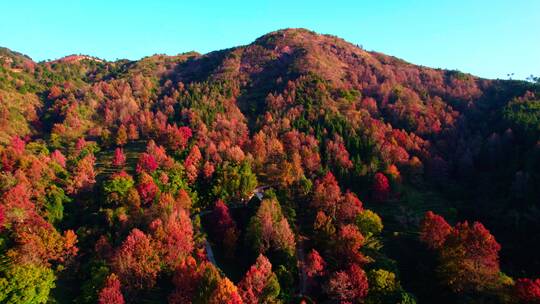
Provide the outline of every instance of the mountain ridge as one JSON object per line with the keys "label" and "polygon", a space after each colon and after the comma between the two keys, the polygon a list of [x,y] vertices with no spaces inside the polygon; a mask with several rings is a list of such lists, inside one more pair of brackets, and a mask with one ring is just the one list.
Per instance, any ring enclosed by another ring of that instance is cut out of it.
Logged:
{"label": "mountain ridge", "polygon": [[[0,301],[21,302],[21,293],[37,302],[79,303],[114,302],[222,303],[224,298],[246,303],[346,302],[355,303],[461,303],[471,300],[481,303],[517,303],[530,297],[540,273],[536,251],[540,245],[540,139],[540,85],[533,82],[485,79],[457,71],[418,66],[381,53],[367,51],[340,38],[303,29],[284,29],[265,34],[249,44],[203,54],[153,55],[137,60],[100,61],[82,54],[37,63],[17,52],[0,48],[0,256],[5,256],[5,267],[0,267],[0,286],[8,286],[0,294]],[[253,197],[255,189],[265,189],[261,199]],[[215,259],[208,260],[209,247]]]}

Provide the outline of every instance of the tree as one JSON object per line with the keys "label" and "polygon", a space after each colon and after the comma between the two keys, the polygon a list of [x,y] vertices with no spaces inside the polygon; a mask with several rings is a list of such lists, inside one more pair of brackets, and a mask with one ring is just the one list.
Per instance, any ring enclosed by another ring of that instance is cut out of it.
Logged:
{"label": "tree", "polygon": [[333,273],[328,282],[325,288],[326,292],[330,298],[334,300],[339,301],[339,303],[352,303],[355,297],[355,293],[354,288],[350,279],[348,275],[345,271],[338,271]]}
{"label": "tree", "polygon": [[128,192],[133,188],[134,184],[133,178],[128,174],[124,171],[114,174],[111,178],[103,183],[103,189],[106,196],[106,201],[109,203],[121,203],[127,200]]}
{"label": "tree", "polygon": [[347,150],[341,137],[336,135],[334,140],[329,140],[326,146],[326,150],[328,161],[333,165],[338,168],[349,169],[353,166],[353,164],[349,157],[349,153]]}
{"label": "tree", "polygon": [[522,303],[536,304],[540,303],[540,279],[531,280],[527,278],[521,278],[516,281],[514,288],[516,296]]}
{"label": "tree", "polygon": [[51,269],[41,265],[29,264],[14,264],[10,263],[0,271],[0,302],[13,304],[20,303],[45,303],[48,301],[50,290],[55,287],[55,275]]}
{"label": "tree", "polygon": [[121,304],[125,303],[123,296],[120,289],[120,282],[117,276],[113,273],[106,278],[105,285],[101,290],[99,294],[98,303],[101,304]]}
{"label": "tree", "polygon": [[323,211],[319,211],[316,216],[313,226],[313,230],[316,232],[314,235],[317,242],[323,247],[325,247],[334,242],[336,232],[336,228],[331,217],[327,216]]}
{"label": "tree", "polygon": [[337,271],[331,276],[326,287],[326,290],[331,299],[337,300],[341,302],[352,303],[363,303],[363,299],[368,294],[368,280],[364,270],[360,268],[361,267],[354,263],[349,266],[349,268],[343,271]]}
{"label": "tree", "polygon": [[56,150],[51,153],[51,159],[54,161],[63,168],[67,167],[66,166],[66,157],[58,150]]}
{"label": "tree", "polygon": [[192,302],[198,304],[204,304],[209,303],[212,297],[216,294],[221,277],[218,270],[214,265],[210,263],[206,263],[201,270],[202,273],[197,288],[195,295]]}
{"label": "tree", "polygon": [[168,125],[166,129],[167,136],[168,148],[175,150],[183,150],[186,146],[188,141],[192,136],[192,129],[186,126],[179,127]]}
{"label": "tree", "polygon": [[337,210],[337,218],[340,222],[345,223],[354,221],[357,217],[363,210],[363,204],[353,192],[347,191],[339,202]]}
{"label": "tree", "polygon": [[[69,197],[65,195],[63,189],[53,184],[46,191],[46,201],[45,205],[46,217],[49,222],[54,224],[60,222],[63,218],[64,204],[71,201]],[[0,221],[1,224],[1,218]]]}
{"label": "tree", "polygon": [[444,246],[440,247],[439,252],[439,263],[438,272],[451,289],[456,292],[465,291],[480,291],[493,286],[498,282],[499,272],[499,258],[498,253],[501,247],[487,229],[480,223],[476,222],[471,225],[467,222],[463,222],[456,225],[453,230],[447,237]]}
{"label": "tree", "polygon": [[11,139],[10,146],[12,149],[12,151],[19,155],[23,154],[25,149],[26,143],[18,136],[13,136]]}
{"label": "tree", "polygon": [[316,181],[311,206],[317,209],[325,212],[325,213],[334,217],[338,203],[341,198],[341,191],[336,179],[332,173],[328,172],[323,178]]}
{"label": "tree", "polygon": [[243,161],[240,165],[227,162],[215,173],[217,174],[212,191],[213,195],[225,201],[245,200],[249,198],[257,185],[257,180],[256,175],[252,172],[250,164],[247,161]]}
{"label": "tree", "polygon": [[49,93],[47,98],[51,100],[57,99],[57,98],[61,96],[62,92],[60,88],[58,86],[54,85],[50,88]]}
{"label": "tree", "polygon": [[317,276],[319,276],[323,274],[326,263],[320,255],[319,252],[314,249],[312,249],[306,258],[305,267],[306,274],[309,278],[313,278]]}
{"label": "tree", "polygon": [[442,216],[435,214],[431,211],[427,211],[421,223],[420,228],[420,240],[425,243],[432,249],[438,249],[442,247],[448,235],[452,232],[452,228],[446,221]]}
{"label": "tree", "polygon": [[116,144],[119,146],[123,146],[127,143],[128,137],[127,129],[126,129],[125,125],[122,124],[118,129],[116,137]]}
{"label": "tree", "polygon": [[236,286],[227,278],[224,278],[219,281],[217,286],[208,303],[211,304],[241,304],[243,303],[242,299],[239,294]]}
{"label": "tree", "polygon": [[368,291],[368,279],[363,269],[357,264],[354,263],[350,265],[347,271],[350,280],[352,284],[357,301],[363,298],[367,295]]}
{"label": "tree", "polygon": [[136,172],[140,174],[144,172],[149,173],[151,173],[155,171],[158,167],[159,166],[156,160],[152,154],[146,153],[142,153],[139,158],[138,162],[136,166]]}
{"label": "tree", "polygon": [[222,241],[225,248],[226,254],[228,257],[232,257],[234,253],[239,234],[237,227],[229,212],[229,208],[227,206],[222,200],[218,200],[216,204],[212,214],[214,219],[213,223],[214,233],[217,239]]}
{"label": "tree", "polygon": [[186,257],[175,269],[173,274],[172,281],[175,289],[169,297],[169,303],[174,304],[190,303],[195,295],[195,293],[202,277],[202,272],[206,266],[204,264],[198,265],[194,258],[190,256]]}
{"label": "tree", "polygon": [[1,233],[3,229],[6,221],[5,215],[4,206],[0,204],[0,231]]}
{"label": "tree", "polygon": [[26,264],[41,264],[49,266],[53,263],[61,263],[66,261],[77,254],[78,250],[76,246],[77,240],[76,234],[71,230],[66,230],[63,236],[48,222],[36,214],[33,214],[25,220],[20,222],[14,222],[12,228],[16,247],[11,248],[6,255],[12,257],[17,263]]}
{"label": "tree", "polygon": [[192,183],[196,180],[199,173],[200,162],[202,158],[202,156],[199,149],[197,145],[194,145],[191,149],[189,153],[184,162],[184,165],[189,182]]}
{"label": "tree", "polygon": [[152,177],[146,173],[143,172],[140,177],[139,179],[140,179],[139,183],[137,186],[137,190],[140,196],[141,201],[145,204],[149,204],[153,202],[155,198],[159,191],[159,189],[155,183]]}
{"label": "tree", "polygon": [[114,153],[114,157],[112,163],[113,166],[118,167],[123,167],[126,161],[126,156],[125,156],[122,148],[116,148]]}
{"label": "tree", "polygon": [[364,237],[355,225],[350,224],[340,227],[337,238],[338,237],[335,248],[335,254],[340,257],[346,261],[353,262],[364,262],[365,258],[363,256],[359,251],[364,243]]}
{"label": "tree", "polygon": [[172,213],[163,224],[160,219],[155,220],[151,225],[151,226],[154,231],[154,237],[159,241],[159,249],[162,253],[164,257],[164,262],[172,268],[174,268],[181,260],[190,255],[194,247],[193,236],[193,229],[191,220],[185,210],[179,210]]}
{"label": "tree", "polygon": [[74,169],[73,176],[67,188],[67,192],[70,194],[76,194],[82,191],[88,190],[95,184],[96,180],[95,181],[96,174],[94,170],[95,157],[90,153],[83,158],[79,161]]}
{"label": "tree", "polygon": [[381,218],[374,212],[366,209],[357,215],[356,220],[356,224],[360,232],[367,237],[380,234],[383,230],[383,226]]}
{"label": "tree", "polygon": [[369,283],[369,293],[365,299],[365,303],[389,303],[412,304],[416,304],[415,297],[403,290],[395,273],[384,269],[371,269],[367,275]]}
{"label": "tree", "polygon": [[295,246],[294,234],[290,228],[287,219],[283,216],[279,202],[275,199],[264,199],[261,204],[255,216],[252,217],[249,224],[247,234],[248,238],[251,242],[255,251],[261,254],[270,249],[276,250],[280,250],[290,255],[293,254]]}
{"label": "tree", "polygon": [[368,274],[370,285],[370,290],[378,292],[391,292],[395,291],[398,287],[398,283],[396,281],[396,275],[392,272],[382,269],[373,269]]}
{"label": "tree", "polygon": [[149,288],[154,286],[160,267],[160,262],[156,251],[152,245],[149,237],[141,231],[135,228],[131,232],[116,252],[113,258],[113,267],[119,278],[126,288],[137,289]]}
{"label": "tree", "polygon": [[375,174],[372,189],[372,195],[375,200],[381,202],[387,200],[390,193],[390,187],[388,179],[383,173],[379,172]]}
{"label": "tree", "polygon": [[260,254],[255,263],[248,271],[239,284],[239,291],[243,301],[247,304],[270,303],[276,300],[280,290],[276,275],[272,271],[272,265],[264,255]]}

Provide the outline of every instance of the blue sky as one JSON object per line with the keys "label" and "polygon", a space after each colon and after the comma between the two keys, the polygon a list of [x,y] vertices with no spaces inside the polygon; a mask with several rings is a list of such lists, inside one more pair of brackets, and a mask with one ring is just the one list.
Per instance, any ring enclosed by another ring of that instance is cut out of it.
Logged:
{"label": "blue sky", "polygon": [[28,1],[3,1],[0,22],[0,45],[27,54],[37,61],[56,58],[75,53],[88,54],[111,60],[119,58],[137,59],[157,53],[174,54],[194,50],[202,53],[249,43],[266,32],[289,27],[303,27],[322,33],[337,35],[368,50],[374,50],[396,56],[416,64],[458,70],[489,78],[507,78],[507,73],[515,73],[514,78],[523,79],[531,74],[540,75],[540,0],[477,0],[429,1],[425,0],[321,1],[280,0],[266,1],[135,1],[76,1]]}

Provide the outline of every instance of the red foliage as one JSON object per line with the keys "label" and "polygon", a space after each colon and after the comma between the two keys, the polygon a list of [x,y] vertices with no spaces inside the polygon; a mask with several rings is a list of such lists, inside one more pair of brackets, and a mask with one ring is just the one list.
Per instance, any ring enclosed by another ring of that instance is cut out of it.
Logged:
{"label": "red foliage", "polygon": [[316,171],[321,167],[320,160],[320,155],[318,150],[319,144],[316,138],[312,135],[307,134],[294,130],[288,132],[283,135],[282,140],[285,147],[288,155],[292,155],[297,154],[301,156],[301,161],[304,168],[307,173],[312,173]]}
{"label": "red foliage", "polygon": [[335,140],[328,141],[326,148],[326,152],[328,159],[334,166],[339,167],[346,169],[350,169],[353,165],[353,164],[349,157],[349,153],[346,148],[344,144],[343,140],[340,136],[336,136]]}
{"label": "red foliage", "polygon": [[2,205],[0,205],[0,231],[2,231],[5,223],[5,217],[4,206]]}
{"label": "red foliage", "polygon": [[202,272],[204,265],[198,266],[194,258],[192,257],[188,257],[182,261],[176,268],[173,275],[172,281],[175,287],[175,291],[169,296],[169,304],[178,304],[191,303],[191,300],[196,291],[202,276]]}
{"label": "red foliage", "polygon": [[193,183],[196,179],[199,173],[199,169],[200,163],[202,156],[198,147],[198,146],[194,145],[191,149],[189,153],[184,162],[184,167],[186,171],[187,176],[190,183]]}
{"label": "red foliage", "polygon": [[363,298],[368,294],[368,282],[367,277],[363,269],[362,269],[357,264],[353,264],[345,271],[338,271],[333,274],[330,279],[327,286],[327,292],[332,299],[340,301],[342,303],[363,303]]}
{"label": "red foliage", "polygon": [[323,178],[316,181],[315,184],[313,198],[311,205],[313,207],[324,211],[324,212],[333,216],[336,212],[336,208],[339,201],[341,197],[341,191],[336,179],[332,173],[328,172]]}
{"label": "red foliage", "polygon": [[160,262],[156,251],[152,245],[149,237],[141,231],[137,229],[133,229],[116,253],[113,259],[113,268],[126,288],[140,289],[145,288],[151,288],[155,283],[160,267]]}
{"label": "red foliage", "polygon": [[[177,194],[175,198],[176,207],[179,208],[181,208],[185,210],[189,210],[191,207],[192,203],[191,199],[189,195],[184,189],[180,189]],[[176,208],[173,208],[173,210],[176,210]]]}
{"label": "red foliage", "polygon": [[57,98],[61,96],[62,92],[60,88],[58,86],[54,85],[55,86],[52,86],[50,90],[47,98],[51,100],[57,99]]}
{"label": "red foliage", "polygon": [[240,294],[245,304],[259,304],[259,299],[263,293],[264,289],[267,284],[269,279],[272,274],[272,266],[268,259],[264,255],[260,254],[255,263],[248,271],[244,277],[238,285]]}
{"label": "red foliage", "polygon": [[19,155],[20,155],[24,152],[26,143],[20,138],[21,137],[15,136],[11,138],[10,146],[15,153]]}
{"label": "red foliage", "polygon": [[431,249],[437,249],[441,247],[444,243],[447,237],[452,231],[452,227],[447,223],[443,217],[433,213],[432,211],[427,211],[420,227],[420,240],[427,244]]}
{"label": "red foliage", "polygon": [[1,156],[2,170],[7,172],[11,172],[14,171],[16,164],[17,160],[17,156],[13,153],[10,153],[8,149],[1,151]]}
{"label": "red foliage", "polygon": [[346,272],[342,271],[338,271],[333,274],[328,282],[326,287],[326,291],[331,299],[337,300],[340,303],[350,303],[354,300],[355,294],[351,281],[349,277]]}
{"label": "red foliage", "polygon": [[30,185],[26,182],[21,182],[16,185],[5,192],[2,196],[1,200],[5,205],[6,211],[13,210],[18,210],[25,211],[25,214],[19,215],[16,220],[20,221],[24,220],[28,216],[33,215],[35,211],[35,205],[31,201],[31,194]]}
{"label": "red foliage", "polygon": [[210,298],[209,304],[243,304],[242,299],[239,294],[236,287],[228,278],[224,278],[219,280],[216,288]]}
{"label": "red foliage", "polygon": [[63,168],[67,167],[66,166],[66,157],[58,150],[56,150],[51,153],[51,159],[57,163]]}
{"label": "red foliage", "polygon": [[443,274],[446,281],[454,291],[458,292],[466,289],[481,290],[497,282],[499,275],[499,258],[498,253],[501,247],[487,229],[481,223],[475,222],[472,226],[467,222],[462,223],[458,223],[447,237],[443,246],[439,248],[440,265],[440,269]]}
{"label": "red foliage", "polygon": [[351,222],[355,220],[358,214],[363,211],[363,205],[359,198],[353,193],[349,191],[347,191],[341,200],[338,206],[337,213],[337,219],[342,222]]}
{"label": "red foliage", "polygon": [[120,282],[117,276],[113,273],[106,278],[105,284],[103,288],[100,292],[98,302],[100,304],[121,304],[125,303],[123,296],[120,289]]}
{"label": "red foliage", "polygon": [[358,229],[356,225],[350,224],[341,227],[338,234],[338,240],[336,246],[336,254],[351,262],[359,262],[357,263],[365,262],[365,258],[363,256],[359,251],[364,243],[364,237]]}
{"label": "red foliage", "polygon": [[320,256],[319,252],[314,249],[312,249],[310,253],[307,255],[305,265],[305,269],[306,273],[309,278],[313,278],[322,274],[323,274],[326,264],[322,257]]}
{"label": "red foliage", "polygon": [[232,229],[236,229],[236,225],[229,212],[229,208],[222,200],[218,200],[215,205],[213,212],[213,216],[214,220],[213,224],[214,228],[214,232],[220,240],[224,238],[227,230]]}
{"label": "red foliage", "polygon": [[140,177],[140,181],[137,187],[137,190],[140,196],[142,202],[146,204],[153,202],[156,196],[159,191],[159,189],[150,175],[149,175],[145,173]]}
{"label": "red foliage", "polygon": [[215,170],[215,168],[213,164],[207,161],[204,165],[203,168],[203,174],[204,178],[208,179],[211,178]]}
{"label": "red foliage", "polygon": [[180,127],[176,127],[176,125],[167,125],[166,132],[168,147],[173,150],[183,150],[186,146],[188,141],[192,136],[192,132],[191,128],[184,126]]}
{"label": "red foliage", "polygon": [[194,247],[193,236],[193,230],[191,221],[186,211],[180,210],[170,215],[164,225],[159,218],[150,225],[154,231],[154,235],[159,244],[159,249],[163,254],[165,263],[173,267],[177,265],[182,259],[191,254]]}
{"label": "red foliage", "polygon": [[158,167],[158,164],[154,156],[148,153],[142,153],[139,158],[138,162],[136,166],[136,172],[140,174],[140,173],[144,172],[151,173],[155,171]]}
{"label": "red foliage", "polygon": [[150,140],[147,145],[146,152],[148,154],[152,155],[155,159],[155,160],[158,164],[159,165],[163,165],[169,161],[169,157],[167,156],[166,151],[164,147],[156,144],[153,140]]}
{"label": "red foliage", "polygon": [[138,129],[137,128],[135,124],[130,124],[128,128],[128,139],[131,140],[135,140],[139,139]]}
{"label": "red foliage", "polygon": [[126,161],[126,157],[123,152],[123,149],[121,148],[116,148],[114,153],[114,157],[112,163],[112,165],[116,167],[123,167]]}
{"label": "red foliage", "polygon": [[82,137],[78,139],[76,145],[75,144],[75,149],[77,154],[81,152],[87,145],[87,141]]}
{"label": "red foliage", "polygon": [[363,298],[367,295],[368,291],[368,280],[366,274],[362,268],[356,264],[351,264],[347,272],[355,292],[355,296],[358,301],[358,298]]}
{"label": "red foliage", "polygon": [[515,293],[517,298],[524,303],[536,304],[540,303],[540,279],[533,280],[526,278],[521,278],[516,281],[514,288],[515,288]]}
{"label": "red foliage", "polygon": [[372,189],[372,194],[374,199],[379,202],[384,201],[388,198],[390,191],[390,187],[388,179],[385,175],[379,172],[375,174]]}
{"label": "red foliage", "polygon": [[14,222],[12,228],[14,233],[17,249],[14,257],[21,263],[39,263],[49,265],[53,262],[64,262],[77,254],[78,248],[75,246],[77,242],[77,235],[71,230],[67,230],[63,236],[58,233],[51,224],[47,222],[41,217],[35,214],[25,220]]}
{"label": "red foliage", "polygon": [[74,170],[72,180],[70,184],[68,185],[67,192],[71,194],[75,194],[81,191],[88,190],[95,184],[96,180],[95,181],[96,174],[94,170],[95,157],[91,154],[89,154],[78,162]]}

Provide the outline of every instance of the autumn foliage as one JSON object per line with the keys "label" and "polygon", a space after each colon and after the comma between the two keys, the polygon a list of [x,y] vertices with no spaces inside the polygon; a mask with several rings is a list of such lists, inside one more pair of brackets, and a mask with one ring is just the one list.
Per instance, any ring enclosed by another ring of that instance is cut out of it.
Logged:
{"label": "autumn foliage", "polygon": [[293,303],[299,301],[322,303],[539,303],[539,279],[513,278],[540,272],[537,254],[540,222],[537,210],[540,185],[539,100],[540,90],[535,79],[529,82],[482,79],[466,73],[416,66],[391,56],[365,50],[336,37],[299,29],[286,29],[264,35],[249,45],[203,54],[155,55],[136,60],[108,61],[80,54],[38,63],[23,55],[0,47],[0,303]]}
{"label": "autumn foliage", "polygon": [[100,304],[121,304],[125,303],[123,296],[120,289],[120,282],[115,274],[112,274],[107,277],[104,288],[100,290],[98,302]]}

